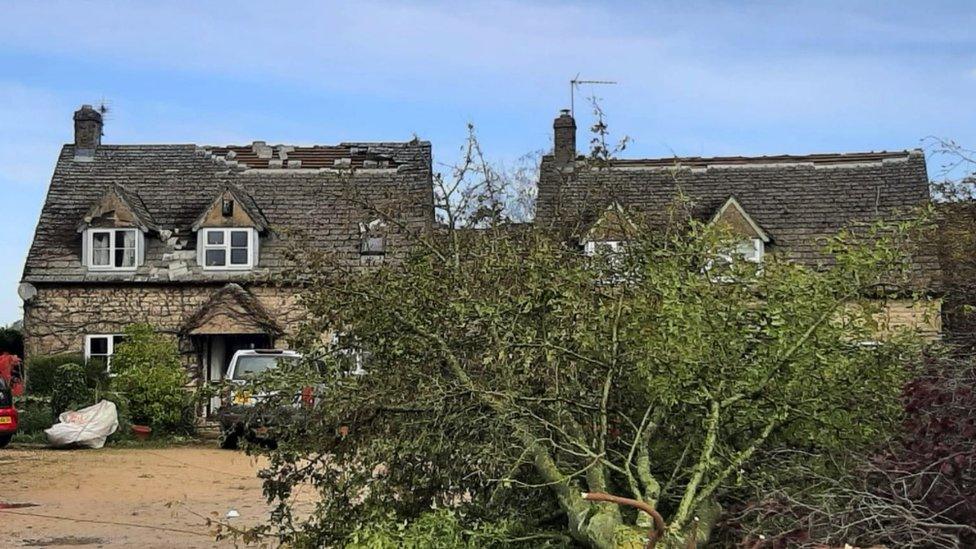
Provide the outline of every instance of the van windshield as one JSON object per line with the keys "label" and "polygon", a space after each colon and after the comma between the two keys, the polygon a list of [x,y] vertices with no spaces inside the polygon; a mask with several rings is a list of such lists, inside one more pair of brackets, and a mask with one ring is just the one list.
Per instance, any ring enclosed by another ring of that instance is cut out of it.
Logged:
{"label": "van windshield", "polygon": [[238,357],[232,379],[237,380],[244,380],[252,378],[268,370],[276,367],[280,361],[291,361],[297,359],[297,357],[288,355],[246,355]]}

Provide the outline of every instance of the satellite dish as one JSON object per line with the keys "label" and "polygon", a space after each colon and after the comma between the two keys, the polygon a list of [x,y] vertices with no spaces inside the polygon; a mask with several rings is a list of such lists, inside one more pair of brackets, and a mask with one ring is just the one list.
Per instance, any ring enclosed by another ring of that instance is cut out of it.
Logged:
{"label": "satellite dish", "polygon": [[29,301],[36,297],[37,293],[37,290],[35,286],[26,282],[22,282],[24,283],[19,284],[17,291],[20,298],[24,301]]}

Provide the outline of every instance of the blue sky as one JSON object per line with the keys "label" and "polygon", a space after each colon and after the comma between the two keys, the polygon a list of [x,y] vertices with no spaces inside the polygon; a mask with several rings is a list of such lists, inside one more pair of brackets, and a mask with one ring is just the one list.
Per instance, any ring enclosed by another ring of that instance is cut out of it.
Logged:
{"label": "blue sky", "polygon": [[[88,2],[75,0],[60,2],[0,2],[0,191],[5,212],[0,239],[0,324],[21,317],[16,287],[58,149],[72,138],[71,113],[80,103],[108,103],[105,143],[247,143],[259,138],[273,143],[333,143],[345,140],[402,140],[417,135],[434,143],[435,161],[451,162],[462,142],[467,121],[476,125],[488,155],[502,162],[551,146],[551,118],[568,103],[568,81],[573,77],[617,80],[619,84],[598,89],[615,135],[634,138],[628,156],[764,154],[906,149],[934,134],[976,147],[976,6],[971,2],[601,2],[315,2]],[[577,103],[582,128],[587,116]]]}

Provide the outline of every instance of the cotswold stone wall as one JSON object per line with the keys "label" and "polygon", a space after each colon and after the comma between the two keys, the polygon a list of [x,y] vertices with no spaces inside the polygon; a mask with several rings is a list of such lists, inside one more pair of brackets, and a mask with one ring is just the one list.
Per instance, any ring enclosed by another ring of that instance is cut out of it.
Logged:
{"label": "cotswold stone wall", "polygon": [[[49,286],[41,284],[37,286],[37,296],[24,306],[25,334],[25,353],[27,357],[69,352],[80,353],[84,351],[85,334],[119,334],[132,323],[148,323],[163,333],[178,337],[187,320],[219,290],[221,286],[184,284],[174,285],[98,285],[62,284]],[[294,289],[265,286],[248,286],[247,289],[286,333],[275,345],[282,346],[284,337],[293,332],[304,317],[304,311],[297,302],[297,294]],[[197,364],[196,350],[189,338],[180,338],[179,345],[188,368]]]}
{"label": "cotswold stone wall", "polygon": [[906,300],[893,300],[888,302],[883,313],[876,316],[882,333],[907,328],[917,331],[922,338],[930,341],[940,339],[942,331],[942,299],[931,299],[916,301]]}

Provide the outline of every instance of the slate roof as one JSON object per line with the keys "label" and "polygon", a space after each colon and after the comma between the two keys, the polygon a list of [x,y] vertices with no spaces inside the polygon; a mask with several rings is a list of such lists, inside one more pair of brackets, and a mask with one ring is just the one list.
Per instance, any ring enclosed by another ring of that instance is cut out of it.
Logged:
{"label": "slate roof", "polygon": [[[144,230],[157,230],[159,229],[145,205],[140,198],[129,191],[119,184],[115,184],[107,192],[115,193],[119,198],[132,212],[136,219],[138,225]],[[86,227],[89,221],[88,216],[85,216],[78,225],[80,231],[82,227]],[[94,209],[98,204],[93,204]]]}
{"label": "slate roof", "polygon": [[[608,166],[599,169],[578,161],[573,168],[557,167],[552,156],[543,157],[537,203],[537,221],[544,225],[578,224],[577,234],[581,234],[612,201],[639,212],[652,223],[665,223],[669,209],[680,193],[690,199],[692,216],[705,222],[730,198],[734,197],[772,239],[771,251],[777,251],[798,262],[811,265],[831,262],[822,250],[825,240],[845,227],[880,220],[905,218],[911,208],[926,204],[930,200],[925,158],[921,150],[907,151],[744,157],[633,159],[615,160]],[[923,283],[928,284],[938,274],[938,263],[934,253],[923,247],[914,258]]]}
{"label": "slate roof", "polygon": [[[99,145],[90,161],[76,161],[74,145],[65,145],[60,153],[26,262],[23,279],[28,282],[162,282],[179,281],[228,282],[275,274],[285,267],[284,251],[286,238],[301,238],[305,246],[331,252],[351,265],[359,264],[359,224],[379,217],[373,206],[395,216],[404,226],[421,231],[429,228],[433,222],[430,142],[416,140],[396,143],[344,143],[335,146],[294,148],[303,161],[301,167],[267,168],[269,159],[258,162],[242,151],[236,160],[227,158],[227,152],[245,147],[202,147],[194,145]],[[155,224],[147,238],[146,261],[135,273],[89,273],[81,263],[81,237],[75,230],[92,205],[114,186],[121,187],[125,199]],[[219,194],[229,187],[266,221],[270,230],[261,240],[259,264],[253,272],[205,272],[196,264],[195,239],[190,227]],[[403,231],[393,228],[387,238],[390,253],[401,253],[409,243]],[[271,160],[280,157],[274,151]]]}

